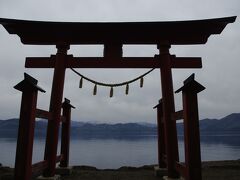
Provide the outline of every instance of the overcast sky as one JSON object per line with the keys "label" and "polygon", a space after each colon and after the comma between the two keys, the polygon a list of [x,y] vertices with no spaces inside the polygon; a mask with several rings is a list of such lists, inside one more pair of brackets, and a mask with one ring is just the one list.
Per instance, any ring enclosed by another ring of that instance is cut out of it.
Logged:
{"label": "overcast sky", "polygon": [[[152,0],[71,0],[65,1],[61,0],[43,0],[39,1],[25,0],[0,0],[0,17],[17,19],[51,21],[69,21],[84,22],[89,21],[93,22],[110,21],[159,21],[200,19],[224,17],[236,15],[240,15],[240,0],[203,0],[199,1],[187,0],[170,0],[166,1]],[[201,118],[220,118],[235,112],[240,112],[240,58],[240,23],[238,18],[235,23],[227,26],[221,35],[211,36],[206,45],[190,46],[172,46],[171,53],[180,56],[198,56],[202,57],[203,69],[189,69],[173,70],[174,89],[176,90],[181,86],[184,79],[194,72],[198,81],[206,87],[206,90],[199,94],[199,112]],[[69,70],[67,70],[65,81],[64,97],[68,97],[76,108],[73,112],[72,119],[80,121],[108,122],[112,123],[125,122],[148,122],[155,123],[156,119],[156,113],[152,108],[161,96],[160,83],[160,74],[159,69],[155,70],[144,79],[144,87],[139,89],[139,82],[130,85],[129,93],[126,97],[124,87],[114,89],[114,97],[109,99],[109,88],[99,87],[97,96],[92,96],[92,90],[94,85],[85,81],[83,90],[78,88],[79,82],[79,78]],[[44,109],[48,110],[49,106],[52,77],[53,70],[39,69],[24,69],[25,57],[30,56],[48,56],[57,52],[54,46],[33,46],[21,44],[20,39],[14,35],[9,35],[1,25],[0,28],[0,119],[14,118],[19,116],[21,93],[14,89],[13,86],[23,79],[23,73],[26,72],[39,80],[39,85],[47,91],[45,94],[39,94],[38,107]],[[147,71],[149,69],[130,69],[120,70],[78,69],[78,71],[96,80],[109,83],[113,82],[115,83],[125,81],[133,78]],[[156,46],[124,46],[124,56],[153,56],[158,53]],[[69,52],[75,56],[102,56],[103,46],[72,46]],[[176,95],[176,110],[182,109],[181,95]]]}

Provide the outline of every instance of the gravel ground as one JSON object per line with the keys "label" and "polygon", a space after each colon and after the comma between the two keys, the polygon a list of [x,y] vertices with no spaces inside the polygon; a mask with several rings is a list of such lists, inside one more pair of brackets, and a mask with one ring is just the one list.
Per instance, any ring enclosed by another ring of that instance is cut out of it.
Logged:
{"label": "gravel ground", "polygon": [[[116,170],[112,169],[99,170],[94,167],[82,166],[74,166],[71,176],[64,176],[60,179],[65,180],[160,180],[160,178],[156,177],[154,174],[153,166],[145,166],[137,168],[135,167],[123,167]],[[240,180],[240,159],[235,161],[220,161],[202,162],[202,168],[203,180]],[[8,180],[12,179],[13,169],[6,167],[0,167],[0,180]]]}
{"label": "gravel ground", "polygon": [[74,167],[73,169],[73,173],[68,178],[67,176],[62,178],[64,180],[158,180],[160,179],[154,176],[153,166],[146,166],[138,168],[130,167],[123,167],[119,169],[115,170],[109,170],[111,169],[103,170],[99,170],[95,169],[95,170],[87,167],[83,167],[79,166],[81,167]]}

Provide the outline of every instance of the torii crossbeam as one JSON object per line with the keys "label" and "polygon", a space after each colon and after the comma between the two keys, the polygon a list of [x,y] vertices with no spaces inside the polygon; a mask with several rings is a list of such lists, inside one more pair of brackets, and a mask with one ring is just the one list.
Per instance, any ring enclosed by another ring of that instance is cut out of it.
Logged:
{"label": "torii crossbeam", "polygon": [[[44,45],[56,45],[58,50],[56,55],[49,57],[30,57],[26,59],[25,67],[30,68],[54,68],[54,73],[51,96],[50,111],[52,115],[48,125],[45,154],[44,159],[48,162],[47,167],[44,172],[44,176],[53,176],[55,172],[56,157],[58,140],[59,125],[61,117],[61,107],[63,94],[65,74],[66,68],[160,68],[161,72],[162,99],[163,101],[163,118],[165,122],[165,129],[168,176],[171,178],[178,177],[175,166],[175,162],[179,159],[178,154],[178,150],[176,126],[176,121],[172,121],[171,114],[175,111],[173,91],[172,73],[171,68],[202,68],[201,57],[177,57],[170,55],[169,50],[172,45],[205,44],[211,34],[220,34],[228,23],[233,23],[237,17],[233,17],[229,17],[214,19],[186,21],[150,22],[101,22],[97,23],[61,22],[30,21],[9,19],[0,19],[0,22],[10,34],[16,34],[20,37],[23,44]],[[122,46],[125,44],[156,44],[159,50],[159,54],[154,57],[122,57]],[[66,53],[72,44],[100,44],[104,45],[104,57],[74,57]]]}
{"label": "torii crossbeam", "polygon": [[[65,68],[161,68],[163,59],[159,55],[155,57],[151,58],[152,57],[128,57],[116,58],[112,59],[101,57],[73,57],[72,55],[68,55],[66,61]],[[197,57],[176,57],[172,55],[171,58],[171,68],[201,68],[202,66],[201,58]],[[56,59],[56,56],[52,55],[51,57],[45,57],[47,58],[39,57],[30,57],[26,58],[25,68],[54,68]]]}

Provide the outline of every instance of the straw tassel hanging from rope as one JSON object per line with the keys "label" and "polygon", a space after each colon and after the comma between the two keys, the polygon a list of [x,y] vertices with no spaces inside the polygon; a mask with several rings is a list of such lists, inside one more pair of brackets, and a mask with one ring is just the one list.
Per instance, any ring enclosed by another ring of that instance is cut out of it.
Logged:
{"label": "straw tassel hanging from rope", "polygon": [[81,77],[79,85],[79,88],[82,88],[83,84],[83,78]]}
{"label": "straw tassel hanging from rope", "polygon": [[95,84],[93,92],[93,95],[96,95],[97,93],[97,84]]}
{"label": "straw tassel hanging from rope", "polygon": [[129,89],[129,84],[127,84],[126,87],[125,94],[128,95]]}
{"label": "straw tassel hanging from rope", "polygon": [[140,86],[142,89],[143,85],[144,79],[145,78],[141,77],[140,82]]}
{"label": "straw tassel hanging from rope", "polygon": [[110,98],[113,97],[113,87],[111,87],[110,92]]}

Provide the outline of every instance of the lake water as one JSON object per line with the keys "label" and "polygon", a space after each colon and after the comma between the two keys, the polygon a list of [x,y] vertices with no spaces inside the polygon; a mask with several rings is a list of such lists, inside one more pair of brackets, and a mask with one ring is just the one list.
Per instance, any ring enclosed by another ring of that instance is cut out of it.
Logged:
{"label": "lake water", "polygon": [[[156,137],[139,137],[131,138],[128,137],[120,139],[71,139],[70,156],[70,165],[87,165],[94,166],[98,168],[118,168],[122,166],[140,166],[150,164],[157,164],[157,141]],[[227,135],[209,136],[211,135],[201,137],[201,152],[203,161],[210,160],[233,160],[240,159],[240,134],[238,135]],[[16,144],[16,140],[12,139],[0,139],[0,161],[3,165],[13,167],[14,165]],[[45,140],[41,139],[36,139],[34,143],[33,163],[43,160]],[[180,160],[184,162],[184,145],[181,137],[179,137],[179,148]]]}

